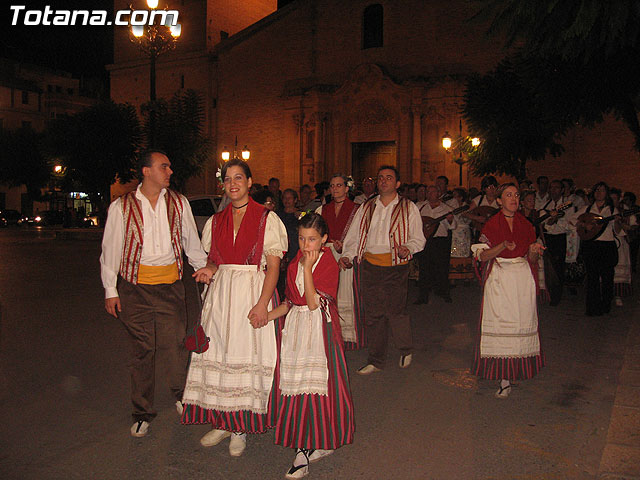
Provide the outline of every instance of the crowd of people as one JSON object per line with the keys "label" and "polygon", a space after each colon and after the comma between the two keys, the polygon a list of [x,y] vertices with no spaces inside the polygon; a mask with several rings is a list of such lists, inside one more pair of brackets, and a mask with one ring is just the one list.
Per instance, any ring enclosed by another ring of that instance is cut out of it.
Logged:
{"label": "crowd of people", "polygon": [[[355,424],[344,350],[368,349],[368,361],[356,373],[372,375],[385,368],[390,332],[399,355],[398,367],[409,368],[413,355],[413,338],[407,303],[410,280],[417,282],[418,296],[414,304],[429,304],[431,293],[451,304],[450,288],[480,278],[484,290],[471,373],[499,382],[496,398],[509,397],[514,380],[531,379],[546,363],[539,339],[537,305],[542,299],[558,306],[565,289],[571,295],[585,282],[586,315],[604,315],[631,293],[631,273],[637,262],[638,243],[635,195],[598,183],[590,190],[578,190],[570,179],[554,180],[539,176],[535,187],[527,180],[499,185],[493,176],[483,177],[480,189],[449,188],[447,177],[439,176],[433,184],[403,184],[395,166],[381,166],[375,177],[363,178],[358,191],[350,177],[336,173],[326,182],[280,191],[280,180],[271,177],[266,187],[254,183],[248,163],[235,159],[224,164],[220,172],[225,194],[218,213],[209,218],[200,239],[186,198],[169,188],[171,164],[166,155],[156,150],[141,157],[139,188],[112,202],[105,229],[101,262],[106,311],[123,322],[132,343],[131,381],[133,414],[132,436],[144,437],[154,416],[155,351],[169,355],[168,379],[183,423],[212,425],[200,443],[209,448],[230,437],[229,454],[239,457],[245,449],[248,435],[275,429],[275,443],[296,450],[286,478],[301,478],[309,473],[309,465],[354,440]],[[191,356],[187,371],[187,353],[183,346],[186,325],[183,283],[183,254],[194,268],[196,281],[205,284],[200,324],[210,342],[209,350]]]}

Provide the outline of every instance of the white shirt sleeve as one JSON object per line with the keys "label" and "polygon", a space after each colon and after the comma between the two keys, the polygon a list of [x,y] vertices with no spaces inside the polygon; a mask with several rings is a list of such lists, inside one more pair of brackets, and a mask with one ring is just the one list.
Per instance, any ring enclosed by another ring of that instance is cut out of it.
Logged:
{"label": "white shirt sleeve", "polygon": [[102,246],[102,253],[100,257],[101,275],[103,286],[105,290],[105,298],[109,298],[118,297],[117,286],[117,277],[119,272],[122,254],[124,240],[122,207],[120,197],[110,205],[103,235]]}
{"label": "white shirt sleeve", "polygon": [[190,264],[195,270],[197,270],[206,266],[207,260],[207,255],[202,248],[200,239],[190,205],[185,196],[180,196],[183,204],[182,221],[182,238],[183,248]]}
{"label": "white shirt sleeve", "polygon": [[276,256],[281,259],[283,258],[284,254],[288,249],[288,240],[286,228],[278,216],[273,212],[269,212],[266,223],[263,247],[263,256],[266,257],[268,255]]}
{"label": "white shirt sleeve", "polygon": [[362,206],[357,209],[353,219],[347,232],[343,244],[342,257],[347,257],[350,261],[358,254],[358,248],[360,227],[362,220],[364,208]]}
{"label": "white shirt sleeve", "polygon": [[[409,249],[412,255],[423,250],[426,243],[423,231],[423,226],[421,216],[419,211],[415,204],[411,203],[409,207],[409,239],[404,245]],[[355,222],[352,223],[352,227],[355,223]]]}
{"label": "white shirt sleeve", "polygon": [[212,228],[212,224],[213,216],[211,216],[206,222],[203,228],[201,240],[201,245],[204,251],[208,254],[210,251],[211,246]]}

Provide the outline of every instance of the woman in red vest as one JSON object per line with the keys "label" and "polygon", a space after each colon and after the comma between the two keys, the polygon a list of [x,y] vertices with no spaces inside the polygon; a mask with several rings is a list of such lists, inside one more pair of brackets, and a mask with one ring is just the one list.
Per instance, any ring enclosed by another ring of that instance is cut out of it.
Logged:
{"label": "woman in red vest", "polygon": [[234,159],[224,165],[221,172],[225,190],[231,201],[225,209],[211,218],[204,227],[202,238],[203,247],[208,251],[207,275],[197,279],[211,282],[203,300],[202,326],[210,340],[210,348],[201,355],[192,355],[183,400],[185,405],[182,421],[186,424],[210,423],[213,429],[200,440],[203,446],[214,446],[227,437],[231,437],[229,451],[232,456],[240,456],[246,447],[246,433],[262,433],[275,426],[277,391],[273,386],[277,376],[277,329],[275,324],[268,324],[267,312],[275,307],[275,291],[279,273],[279,264],[287,248],[287,237],[285,228],[277,215],[251,199],[248,194],[252,183],[250,168],[245,161]]}

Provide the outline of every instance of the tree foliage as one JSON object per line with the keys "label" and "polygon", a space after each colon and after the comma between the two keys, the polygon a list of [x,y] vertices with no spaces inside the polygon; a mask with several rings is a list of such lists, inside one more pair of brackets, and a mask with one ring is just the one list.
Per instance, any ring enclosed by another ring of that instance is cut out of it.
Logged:
{"label": "tree foliage", "polygon": [[103,204],[109,200],[110,185],[117,181],[125,184],[134,177],[137,154],[142,141],[142,132],[134,106],[126,104],[119,104],[109,101],[88,108],[73,116],[63,117],[53,122],[49,127],[47,133],[50,154],[60,159],[66,168],[66,185],[74,185],[74,189],[85,192],[90,195],[92,201]]}
{"label": "tree foliage", "polygon": [[[156,117],[155,147],[164,151],[171,161],[173,170],[172,183],[175,188],[182,191],[188,178],[201,174],[204,164],[211,154],[211,142],[203,131],[205,117],[203,97],[193,89],[177,93],[168,101],[162,99],[155,102],[154,108]],[[146,104],[143,110],[147,138],[151,138],[150,125],[150,119],[151,105]]]}
{"label": "tree foliage", "polygon": [[485,8],[478,14],[478,18],[491,19],[489,31],[506,35],[506,46],[518,46],[493,71],[483,76],[474,76],[468,81],[465,96],[464,116],[473,134],[484,139],[482,146],[471,158],[471,166],[479,174],[494,172],[522,175],[527,161],[540,159],[547,155],[556,156],[563,152],[560,138],[576,125],[592,126],[610,114],[623,121],[635,137],[636,148],[640,150],[640,124],[638,120],[638,109],[640,94],[640,3],[631,1],[605,2],[598,0],[543,0],[532,2],[513,0],[491,0],[484,2]]}

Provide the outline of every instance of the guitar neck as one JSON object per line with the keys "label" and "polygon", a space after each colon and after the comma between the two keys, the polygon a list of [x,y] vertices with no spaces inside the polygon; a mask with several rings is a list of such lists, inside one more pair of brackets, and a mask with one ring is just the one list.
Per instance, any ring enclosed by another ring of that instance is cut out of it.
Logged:
{"label": "guitar neck", "polygon": [[626,210],[618,214],[613,215],[599,219],[596,221],[600,224],[605,224],[616,218],[617,216],[624,217],[630,216],[636,214],[640,212],[640,209],[636,208],[632,209]]}
{"label": "guitar neck", "polygon": [[465,211],[469,209],[469,205],[465,205],[460,207],[432,220],[431,222],[434,223],[438,223],[443,220],[446,219],[447,216],[452,215],[456,215]]}

